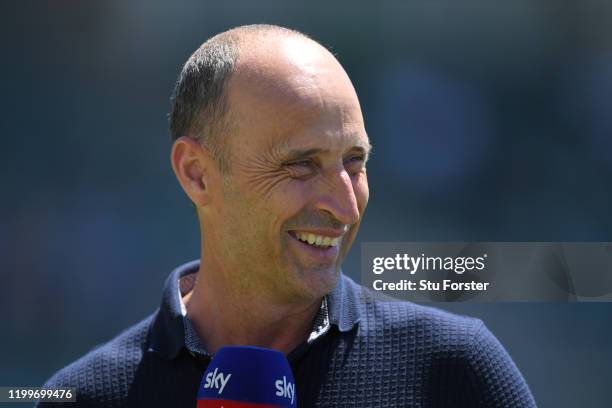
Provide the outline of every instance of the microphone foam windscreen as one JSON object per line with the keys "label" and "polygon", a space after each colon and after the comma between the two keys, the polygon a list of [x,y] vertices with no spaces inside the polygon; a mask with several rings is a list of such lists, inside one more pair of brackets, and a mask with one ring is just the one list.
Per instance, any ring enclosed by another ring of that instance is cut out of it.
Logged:
{"label": "microphone foam windscreen", "polygon": [[297,407],[295,381],[288,362],[284,355],[278,351],[252,346],[228,346],[220,349],[215,355],[205,372],[198,391],[197,402],[197,408],[222,408],[257,407],[259,408]]}

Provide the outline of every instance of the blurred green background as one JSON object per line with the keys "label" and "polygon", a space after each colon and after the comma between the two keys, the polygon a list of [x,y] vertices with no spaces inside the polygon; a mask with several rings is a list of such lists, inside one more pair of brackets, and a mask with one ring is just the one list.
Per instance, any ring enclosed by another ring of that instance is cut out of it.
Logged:
{"label": "blurred green background", "polygon": [[[69,1],[5,2],[0,6],[2,57],[1,73],[0,234],[0,385],[39,386],[56,370],[150,313],[159,305],[162,283],[173,267],[199,256],[198,230],[193,209],[176,182],[169,163],[170,143],[166,118],[173,83],[187,57],[209,36],[234,26],[251,23],[276,23],[303,31],[333,50],[351,77],[361,101],[374,153],[368,168],[371,198],[361,232],[345,265],[345,272],[358,279],[360,241],[612,241],[612,4],[598,1],[375,1],[216,1]],[[612,402],[612,304],[510,304],[442,305],[449,310],[481,317],[511,353],[542,407],[608,407]]]}

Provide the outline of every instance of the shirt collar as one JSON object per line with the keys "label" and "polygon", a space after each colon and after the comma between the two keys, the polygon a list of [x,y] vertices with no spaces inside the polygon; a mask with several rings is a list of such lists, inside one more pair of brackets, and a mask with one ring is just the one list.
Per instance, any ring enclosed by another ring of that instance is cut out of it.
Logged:
{"label": "shirt collar", "polygon": [[[195,333],[193,327],[184,315],[179,280],[183,277],[197,272],[199,268],[199,259],[177,267],[165,281],[161,304],[150,330],[148,340],[148,350],[155,352],[164,358],[170,360],[176,357],[183,347],[190,351],[207,354],[202,347],[198,347],[198,339],[193,337]],[[328,332],[331,326],[335,326],[340,332],[350,331],[360,320],[358,297],[359,286],[342,273],[335,288],[324,300],[321,310],[315,319],[313,330],[308,340],[309,344]]]}

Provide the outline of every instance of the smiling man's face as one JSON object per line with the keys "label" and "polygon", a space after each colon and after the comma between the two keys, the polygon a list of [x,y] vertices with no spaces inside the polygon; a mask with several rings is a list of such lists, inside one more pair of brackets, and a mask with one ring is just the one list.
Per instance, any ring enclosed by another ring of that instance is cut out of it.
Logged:
{"label": "smiling man's face", "polygon": [[260,46],[256,44],[241,51],[236,70],[229,81],[227,99],[234,131],[229,144],[231,171],[212,203],[216,217],[205,222],[209,227],[204,233],[204,242],[214,246],[215,257],[238,276],[239,281],[256,289],[265,290],[280,301],[296,301],[319,298],[332,290],[338,280],[341,264],[355,237],[368,201],[368,187],[365,165],[370,147],[357,97],[348,77],[337,61],[317,44],[301,38],[279,38]]}

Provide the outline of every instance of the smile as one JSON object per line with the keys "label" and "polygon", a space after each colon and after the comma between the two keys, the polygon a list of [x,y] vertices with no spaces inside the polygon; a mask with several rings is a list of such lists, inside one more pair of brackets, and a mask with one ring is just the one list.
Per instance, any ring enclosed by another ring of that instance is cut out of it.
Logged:
{"label": "smile", "polygon": [[342,237],[331,237],[322,235],[318,235],[314,234],[295,231],[294,235],[297,239],[301,241],[309,244],[312,246],[323,248],[326,248],[331,246],[334,247],[338,245]]}
{"label": "smile", "polygon": [[328,264],[336,262],[338,258],[343,235],[343,232],[329,231],[315,231],[311,232],[299,231],[287,231],[290,238],[291,245],[300,257],[306,257],[310,261],[314,260],[318,264]]}

